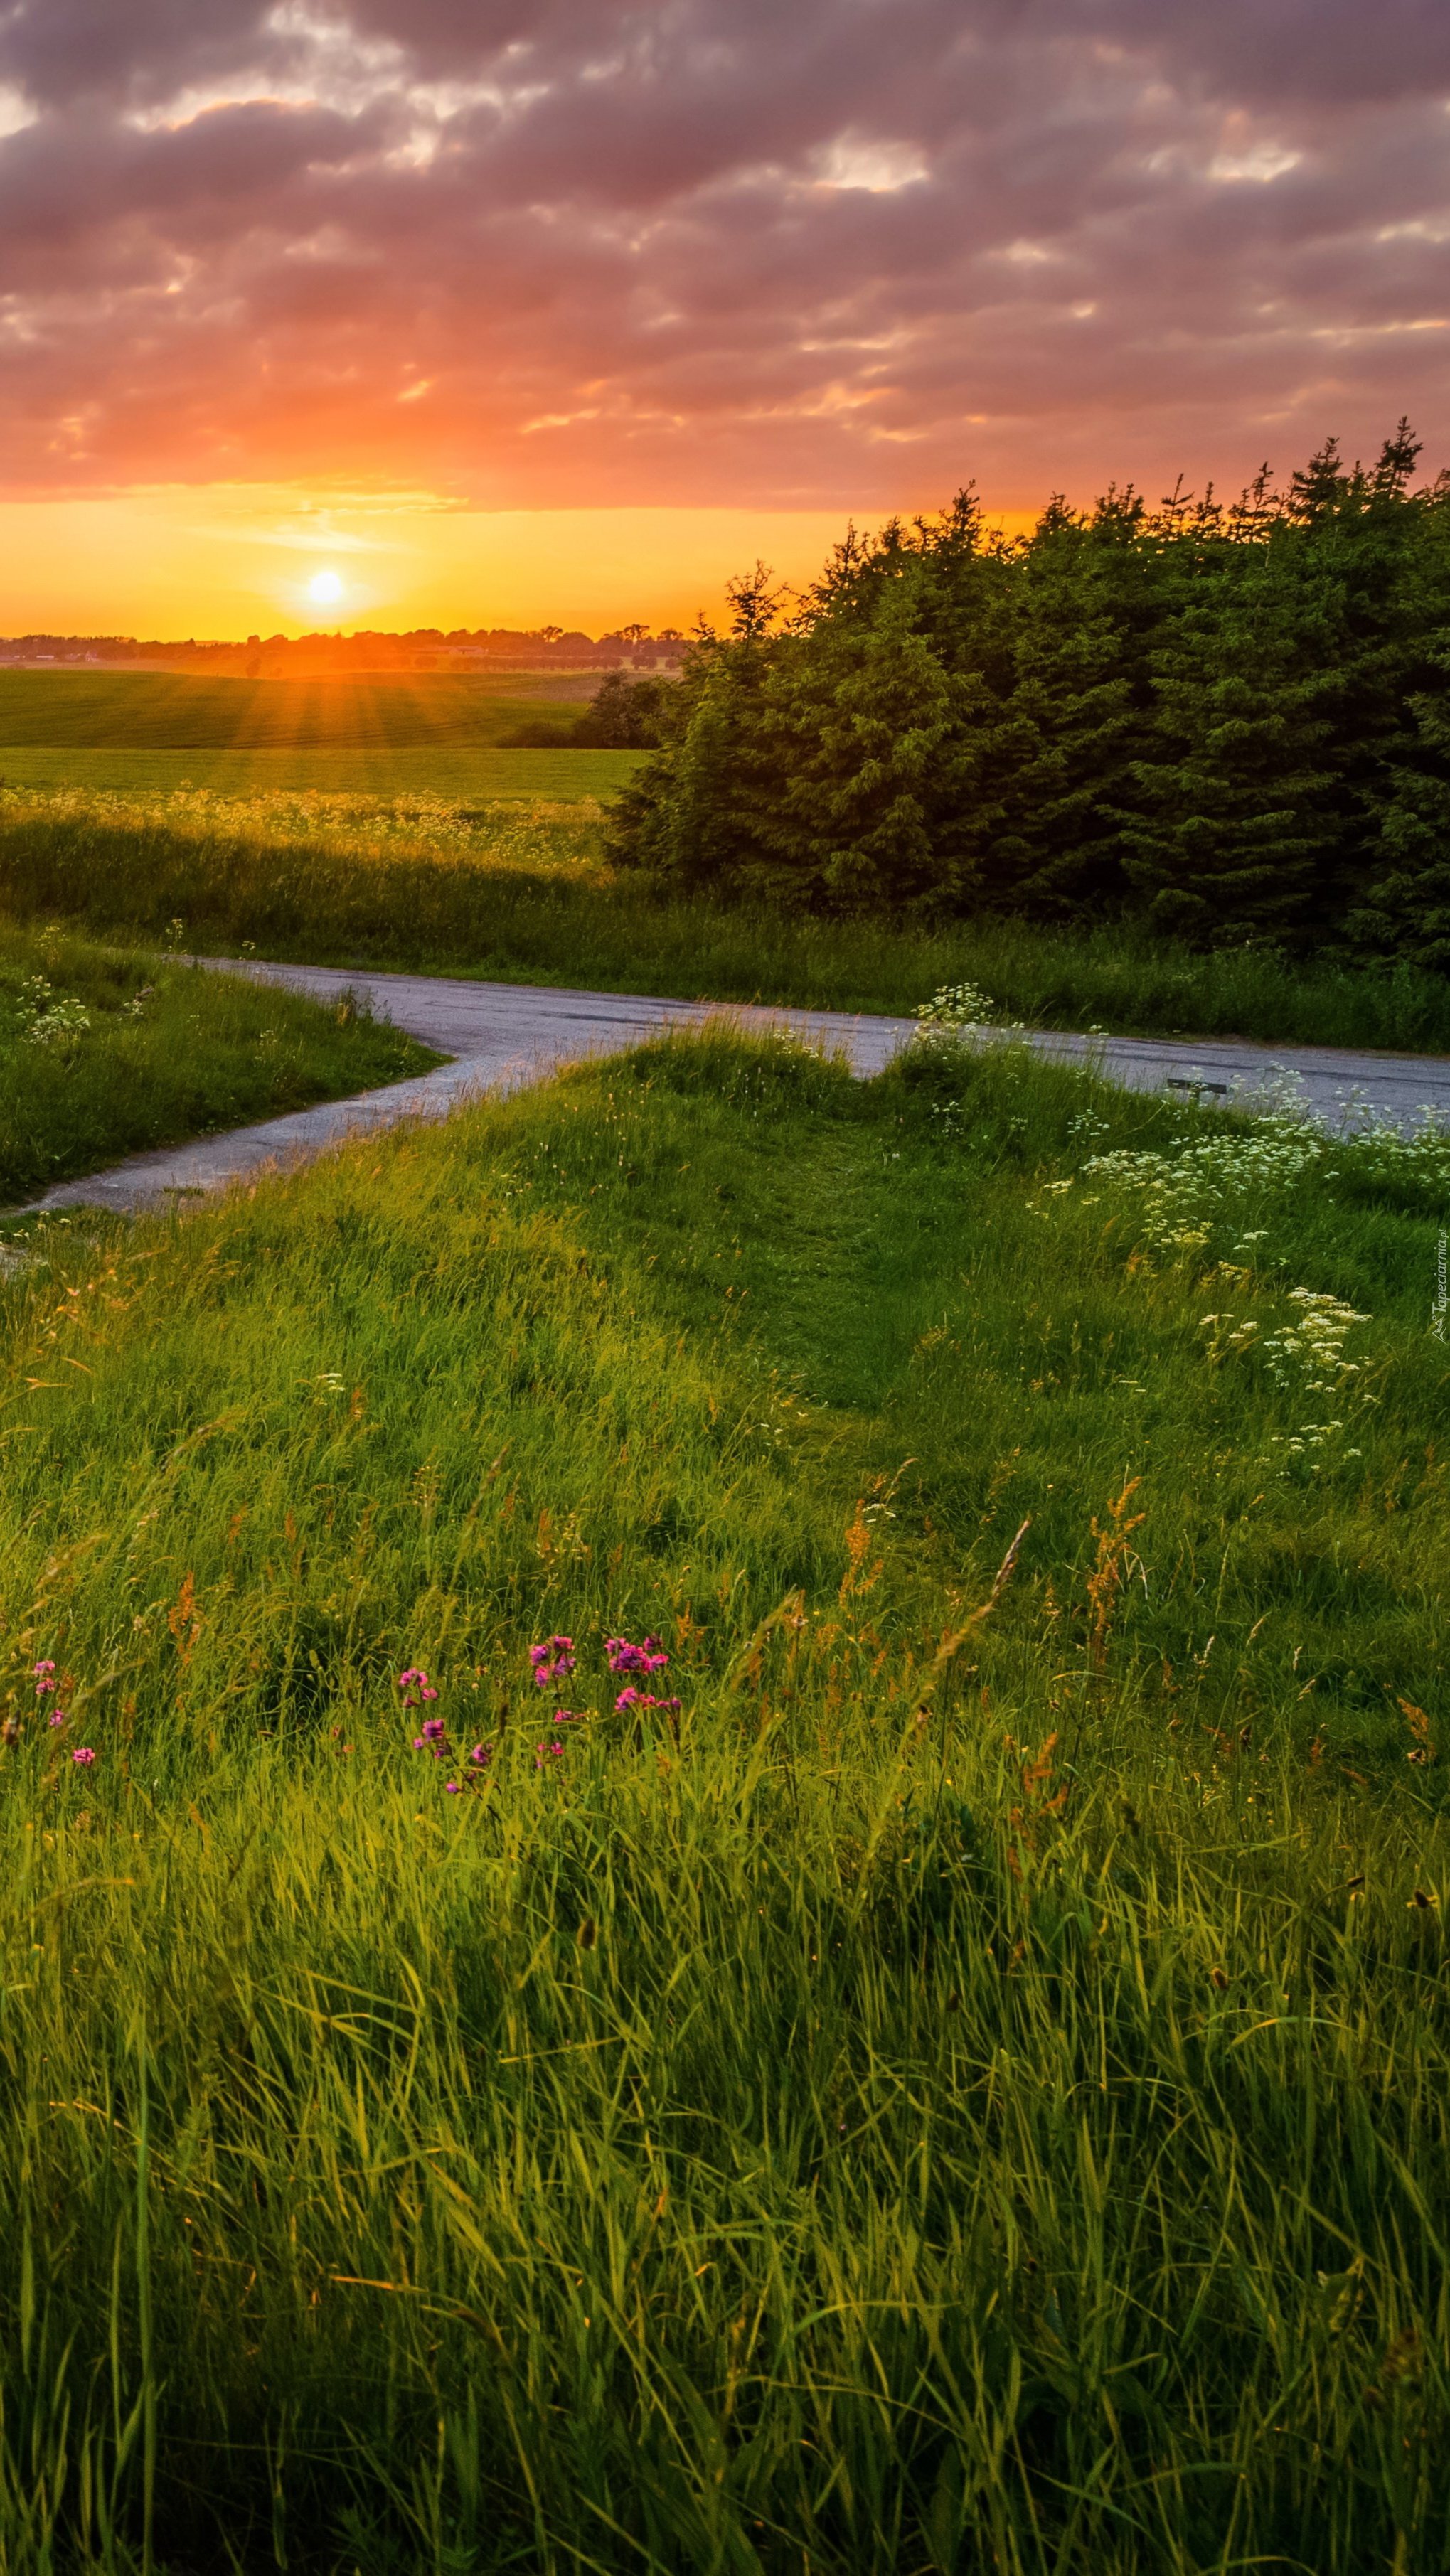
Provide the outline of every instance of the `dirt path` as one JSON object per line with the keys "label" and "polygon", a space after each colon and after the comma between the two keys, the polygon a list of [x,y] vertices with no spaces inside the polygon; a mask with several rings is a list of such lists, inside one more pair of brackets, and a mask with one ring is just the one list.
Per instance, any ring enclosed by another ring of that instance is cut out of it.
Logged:
{"label": "dirt path", "polygon": [[[337,1142],[409,1119],[443,1117],[469,1093],[508,1090],[547,1076],[568,1059],[627,1048],[670,1026],[698,1026],[714,1005],[394,973],[389,974],[208,958],[201,963],[329,999],[351,990],[402,1029],[454,1060],[424,1077],[184,1145],[134,1156],[102,1174],[58,1184],[32,1205],[39,1209],[102,1205],[127,1210],[208,1193],[267,1167],[307,1158]],[[1210,1097],[1255,1096],[1283,1069],[1297,1076],[1310,1109],[1327,1124],[1336,1124],[1356,1099],[1379,1118],[1410,1126],[1425,1105],[1450,1118],[1450,1060],[1297,1047],[1279,1050],[1240,1042],[1144,1040],[1044,1034],[1030,1042],[1045,1055],[1078,1060],[1094,1055],[1113,1078],[1133,1088],[1202,1087]],[[910,1020],[783,1009],[731,1009],[747,1025],[786,1027],[842,1049],[860,1075],[878,1072],[913,1032]]]}

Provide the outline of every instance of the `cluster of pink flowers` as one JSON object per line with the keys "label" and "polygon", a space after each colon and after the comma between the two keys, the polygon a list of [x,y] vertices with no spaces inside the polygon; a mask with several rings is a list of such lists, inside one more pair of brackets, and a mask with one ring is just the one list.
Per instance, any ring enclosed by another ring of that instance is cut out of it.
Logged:
{"label": "cluster of pink flowers", "polygon": [[[561,1758],[566,1748],[561,1736],[556,1735],[546,1743],[542,1741],[536,1746],[534,1769],[542,1770],[549,1761]],[[556,1708],[554,1712],[554,1726],[561,1729],[585,1722],[587,1712]]]}
{"label": "cluster of pink flowers", "polygon": [[[41,1659],[34,1664],[33,1671],[36,1699],[43,1703],[46,1697],[56,1691],[55,1664],[52,1659]],[[51,1729],[66,1725],[69,1713],[58,1704],[51,1711],[48,1722]]]}
{"label": "cluster of pink flowers", "polygon": [[[573,1637],[555,1632],[546,1642],[533,1645],[528,1651],[534,1685],[541,1690],[553,1688],[573,1675],[577,1660]],[[534,1766],[537,1772],[563,1757],[565,1747],[562,1736],[558,1734],[536,1746]],[[580,1722],[582,1714],[562,1707],[554,1710],[554,1727],[561,1728]]]}
{"label": "cluster of pink flowers", "polygon": [[[55,1678],[56,1668],[53,1659],[38,1659],[33,1666],[33,1678],[37,1702],[41,1703],[58,1689]],[[98,1758],[93,1748],[86,1746],[75,1749],[71,1756],[73,1764],[86,1769]],[[63,1728],[69,1721],[69,1711],[57,1703],[50,1712],[48,1722],[49,1729]]]}
{"label": "cluster of pink flowers", "polygon": [[616,1674],[628,1674],[644,1678],[668,1665],[670,1658],[661,1648],[657,1639],[647,1634],[637,1645],[622,1637],[609,1638],[606,1642],[605,1651],[610,1670]]}
{"label": "cluster of pink flowers", "polygon": [[[668,1666],[670,1659],[655,1637],[647,1635],[637,1644],[622,1636],[606,1639],[605,1656],[612,1674],[630,1677],[614,1702],[617,1713],[658,1711],[675,1718],[683,1705],[678,1697],[659,1697],[637,1686]],[[573,1637],[557,1633],[527,1650],[534,1687],[549,1690],[575,1673],[577,1659]],[[589,1712],[558,1706],[553,1711],[554,1732],[536,1745],[534,1767],[538,1773],[562,1759],[566,1751],[565,1730],[584,1723]],[[463,1759],[449,1743],[446,1722],[441,1716],[424,1717],[412,1748],[463,1772]],[[439,1696],[424,1668],[409,1666],[397,1676],[405,1708],[419,1709]],[[465,1758],[476,1779],[493,1761],[494,1744],[478,1743]],[[444,1783],[448,1795],[461,1795],[469,1784],[466,1774]]]}
{"label": "cluster of pink flowers", "polygon": [[536,1687],[543,1689],[551,1688],[574,1673],[576,1661],[573,1638],[555,1633],[546,1643],[533,1645],[528,1652]]}
{"label": "cluster of pink flowers", "polygon": [[[412,1749],[430,1754],[435,1760],[453,1763],[459,1758],[449,1743],[445,1719],[434,1716],[423,1719],[419,1733],[412,1740]],[[425,1670],[411,1666],[398,1675],[398,1683],[405,1708],[416,1708],[437,1699],[438,1693]],[[492,1746],[480,1742],[468,1753],[467,1762],[477,1770],[485,1768],[492,1758]],[[454,1779],[445,1784],[447,1795],[463,1794],[464,1782]]]}
{"label": "cluster of pink flowers", "polygon": [[[646,1679],[669,1665],[670,1659],[653,1636],[647,1634],[637,1645],[624,1638],[611,1638],[606,1643],[606,1655],[611,1671],[617,1674],[630,1674]],[[659,1710],[672,1717],[680,1712],[681,1704],[679,1697],[661,1697],[642,1691],[631,1681],[617,1696],[614,1707],[617,1713],[641,1712]]]}
{"label": "cluster of pink flowers", "polygon": [[683,1706],[679,1696],[666,1697],[643,1693],[630,1685],[616,1697],[615,1708],[617,1713],[641,1712],[657,1710],[671,1716],[677,1715]]}

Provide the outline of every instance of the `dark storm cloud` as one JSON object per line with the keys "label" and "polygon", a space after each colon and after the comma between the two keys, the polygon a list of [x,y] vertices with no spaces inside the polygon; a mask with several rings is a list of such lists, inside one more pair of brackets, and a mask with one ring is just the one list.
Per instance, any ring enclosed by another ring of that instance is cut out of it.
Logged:
{"label": "dark storm cloud", "polygon": [[1437,0],[966,0],[348,0],[125,0],[0,0],[0,79],[16,129],[0,142],[0,425],[12,488],[226,474],[428,477],[485,502],[648,500],[882,504],[934,495],[973,470],[1004,504],[1119,474],[1247,473],[1268,448],[1284,466],[1328,428],[1368,445],[1402,407],[1447,443],[1450,9]]}

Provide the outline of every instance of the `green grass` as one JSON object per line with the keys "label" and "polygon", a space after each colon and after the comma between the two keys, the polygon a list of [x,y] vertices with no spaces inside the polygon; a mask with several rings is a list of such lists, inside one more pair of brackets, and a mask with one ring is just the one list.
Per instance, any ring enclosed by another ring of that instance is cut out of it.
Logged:
{"label": "green grass", "polygon": [[12,786],[127,793],[147,798],[189,788],[235,799],[302,792],[474,800],[505,797],[596,797],[620,787],[638,764],[639,754],[509,750],[498,747],[526,720],[564,721],[584,711],[587,691],[575,702],[540,693],[527,676],[383,675],[310,679],[254,679],[147,672],[0,672],[0,779]]}
{"label": "green grass", "polygon": [[104,947],[54,926],[40,932],[0,920],[0,1205],[12,1204],[63,1179],[91,1173],[128,1154],[402,1079],[439,1060],[402,1034],[346,1007],[336,1010],[237,978],[200,972],[174,958]]}
{"label": "green grass", "polygon": [[530,695],[528,683],[478,676],[367,675],[296,679],[206,677],[156,672],[0,672],[0,741],[20,746],[110,750],[200,750],[293,753],[326,749],[364,753],[422,748],[474,748],[494,743],[529,719],[565,719],[584,710],[587,688],[576,701],[562,702],[545,691]]}
{"label": "green grass", "polygon": [[567,768],[566,787],[528,802],[470,804],[440,789],[411,796],[278,793],[238,796],[8,790],[0,799],[0,902],[20,917],[64,917],[119,936],[154,936],[178,916],[196,948],[231,954],[248,938],[267,956],[333,964],[370,963],[673,996],[908,1013],[940,986],[970,980],[984,987],[1006,1014],[1039,1025],[1148,1035],[1243,1036],[1278,1046],[1301,1043],[1450,1052],[1450,980],[1401,967],[1386,975],[1294,966],[1269,953],[1202,953],[1102,930],[1083,936],[991,920],[910,933],[878,923],[792,920],[722,905],[663,899],[634,875],[612,873],[601,861],[605,809],[568,789],[595,764],[628,761],[635,755],[519,752],[457,757]]}
{"label": "green grass", "polygon": [[[369,1144],[170,1227],[46,1229],[4,1297],[4,1683],[21,1736],[0,1758],[0,2073],[11,2151],[0,2164],[0,2564],[30,2569],[619,2570],[1205,2576],[1262,2565],[1339,2576],[1440,2570],[1450,2546],[1444,2209],[1450,2185],[1444,1771],[1447,1355],[1427,1330],[1444,1150],[1323,1146],[1145,1101],[1014,1055],[923,1051],[870,1087],[794,1049],[676,1040],[428,1131]],[[1288,1348],[1296,1285],[1354,1300],[1330,1391],[1345,1428],[1310,1457],[1287,1448],[1321,1398]],[[680,1717],[615,1715],[603,1638],[663,1634]],[[454,1745],[495,1744],[478,1772],[415,1755],[392,1676],[421,1661]],[[556,1629],[579,1641],[562,1756],[525,1650]],[[29,1674],[51,1659],[67,1724],[48,1728]]]}
{"label": "green grass", "polygon": [[505,798],[591,799],[612,793],[630,777],[643,755],[625,752],[518,750],[442,745],[395,748],[367,746],[283,749],[203,750],[0,746],[0,780],[12,787],[90,790],[149,798],[194,788],[230,799],[256,799],[293,792],[399,797],[435,796],[464,803]]}

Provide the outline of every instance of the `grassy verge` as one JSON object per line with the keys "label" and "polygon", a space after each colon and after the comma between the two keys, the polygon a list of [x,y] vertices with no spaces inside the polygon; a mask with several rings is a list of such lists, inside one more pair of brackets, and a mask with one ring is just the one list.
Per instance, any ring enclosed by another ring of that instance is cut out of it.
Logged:
{"label": "grassy verge", "polygon": [[125,1155],[398,1080],[439,1060],[401,1033],[347,1008],[335,1010],[237,978],[200,973],[174,959],[104,947],[54,926],[34,932],[0,920],[0,1205],[12,1204],[58,1180],[94,1172]]}
{"label": "grassy verge", "polygon": [[[362,2570],[995,2569],[1087,2576],[1283,2565],[1335,2576],[1443,2563],[1448,2353],[1436,2218],[1450,2184],[1443,1802],[1446,1354],[1425,1329],[1444,1156],[1435,1145],[1344,1147],[1130,1099],[1051,1066],[925,1050],[868,1088],[795,1050],[675,1041],[423,1133],[374,1143],[167,1230],[38,1236],[44,1266],[6,1289],[3,1687],[0,2079],[14,2148],[0,2166],[0,2536],[8,2566]],[[625,1708],[603,1641],[650,1630],[673,1658]],[[578,1668],[534,1689],[528,1646],[571,1636]],[[403,1706],[395,1675],[423,1665],[439,1697]]]}
{"label": "grassy verge", "polygon": [[[668,901],[600,864],[602,808],[582,797],[472,806],[451,797],[124,795],[11,791],[0,797],[0,902],[22,917],[64,917],[116,935],[156,935],[178,917],[192,946],[228,954],[249,938],[263,955],[308,962],[386,965],[673,996],[908,1013],[940,986],[974,981],[1011,1015],[1037,1025],[1149,1035],[1242,1036],[1267,1042],[1450,1052],[1450,982],[1402,967],[1385,976],[1291,966],[1275,956],[1238,951],[1207,955],[1102,931],[1083,937],[990,921],[913,934],[874,924],[788,920],[715,905]],[[630,754],[490,754],[491,758],[575,764],[632,759]]]}

